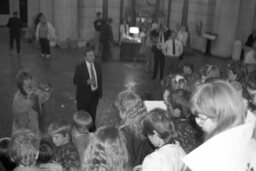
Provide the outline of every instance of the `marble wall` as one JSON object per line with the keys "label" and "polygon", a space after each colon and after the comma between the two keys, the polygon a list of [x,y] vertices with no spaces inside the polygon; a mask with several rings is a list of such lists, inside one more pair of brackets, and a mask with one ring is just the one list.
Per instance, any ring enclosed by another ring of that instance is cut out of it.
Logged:
{"label": "marble wall", "polygon": [[120,19],[120,0],[108,0],[108,17],[112,18],[112,25],[114,40],[118,41],[119,37],[119,33]]}

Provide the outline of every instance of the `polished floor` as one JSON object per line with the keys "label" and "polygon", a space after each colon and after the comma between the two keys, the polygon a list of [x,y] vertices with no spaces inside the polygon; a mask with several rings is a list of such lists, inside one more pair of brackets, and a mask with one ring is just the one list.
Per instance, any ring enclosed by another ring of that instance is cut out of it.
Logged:
{"label": "polished floor", "polygon": [[[65,119],[70,120],[76,109],[75,98],[75,87],[72,81],[75,67],[82,59],[83,53],[83,49],[62,49],[56,48],[52,49],[52,59],[41,59],[38,47],[34,44],[29,44],[24,40],[22,40],[21,51],[20,57],[8,54],[8,46],[9,42],[8,37],[8,30],[5,28],[0,28],[0,111],[0,137],[9,136],[11,132],[12,114],[11,108],[13,96],[16,90],[15,80],[15,76],[19,70],[24,69],[32,73],[34,80],[48,82],[53,85],[54,90],[50,99],[45,105],[46,110],[45,123],[45,128],[53,121],[57,119]],[[106,63],[102,63],[103,81],[103,98],[98,105],[97,116],[97,126],[106,125],[110,124],[115,126],[119,121],[119,117],[113,103],[117,93],[129,87],[134,87],[134,89],[138,94],[150,93],[154,99],[161,99],[161,90],[159,80],[151,81],[151,76],[146,73],[145,71],[143,62],[119,62],[119,48],[115,46],[113,53],[113,59]],[[228,61],[218,58],[206,56],[195,52],[193,56],[185,56],[184,60],[194,63],[196,69],[201,65],[208,63],[215,64],[219,64],[223,69]]]}

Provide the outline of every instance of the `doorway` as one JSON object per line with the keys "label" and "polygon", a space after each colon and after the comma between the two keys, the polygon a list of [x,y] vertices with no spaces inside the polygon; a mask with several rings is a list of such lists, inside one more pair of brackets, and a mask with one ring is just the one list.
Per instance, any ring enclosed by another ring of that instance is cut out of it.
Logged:
{"label": "doorway", "polygon": [[28,7],[27,0],[19,0],[20,17],[21,20],[23,24],[23,27],[27,27],[28,23]]}

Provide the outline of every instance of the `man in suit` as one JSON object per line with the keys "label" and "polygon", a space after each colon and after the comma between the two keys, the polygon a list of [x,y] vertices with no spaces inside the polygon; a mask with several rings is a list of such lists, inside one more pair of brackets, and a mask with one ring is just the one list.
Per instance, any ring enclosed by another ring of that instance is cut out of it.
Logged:
{"label": "man in suit", "polygon": [[18,17],[18,13],[16,12],[17,11],[13,12],[13,17],[12,17],[8,20],[7,27],[9,28],[10,44],[10,52],[12,53],[14,46],[14,39],[16,42],[17,55],[18,54],[20,53],[20,40],[22,25],[21,21]]}
{"label": "man in suit", "polygon": [[96,63],[95,60],[94,49],[90,47],[87,47],[85,51],[84,61],[78,65],[76,66],[74,78],[73,82],[77,87],[76,95],[77,105],[77,110],[84,110],[90,113],[91,116],[93,120],[93,126],[91,130],[91,131],[95,131],[96,127],[95,125],[96,115],[97,104],[98,104],[100,98],[102,98],[102,77],[101,68],[100,64]]}

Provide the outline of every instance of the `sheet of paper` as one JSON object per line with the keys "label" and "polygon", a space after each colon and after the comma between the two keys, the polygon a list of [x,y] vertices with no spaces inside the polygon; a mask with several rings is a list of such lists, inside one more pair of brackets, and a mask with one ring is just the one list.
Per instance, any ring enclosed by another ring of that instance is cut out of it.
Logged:
{"label": "sheet of paper", "polygon": [[144,103],[147,109],[147,111],[150,111],[156,108],[158,108],[162,109],[167,110],[167,106],[165,105],[164,101],[144,101]]}

